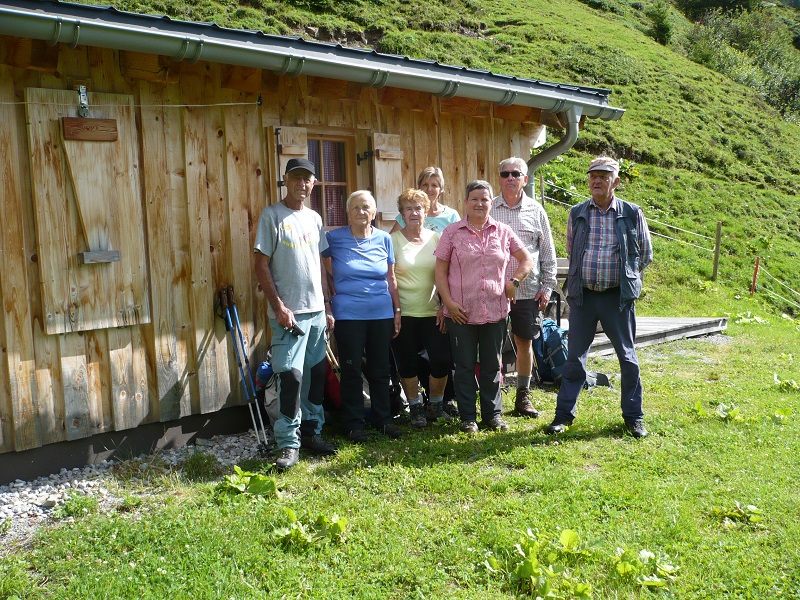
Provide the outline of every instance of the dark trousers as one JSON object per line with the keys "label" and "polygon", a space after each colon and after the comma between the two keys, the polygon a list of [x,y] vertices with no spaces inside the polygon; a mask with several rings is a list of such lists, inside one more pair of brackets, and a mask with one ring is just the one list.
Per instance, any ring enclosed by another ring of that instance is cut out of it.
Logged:
{"label": "dark trousers", "polygon": [[338,349],[341,377],[342,417],[348,431],[363,429],[365,425],[365,417],[362,376],[362,358],[366,355],[366,371],[374,423],[379,428],[391,421],[390,398],[390,345],[393,332],[393,319],[380,319],[378,320],[336,320],[334,331]]}
{"label": "dark trousers", "polygon": [[[502,413],[502,400],[500,392],[500,375],[501,351],[506,325],[506,320],[481,325],[459,324],[448,318],[447,326],[455,368],[454,379],[454,389],[461,421],[476,421],[476,392],[479,392],[482,420],[487,421]],[[475,364],[479,359],[480,365],[479,375],[476,380]]]}
{"label": "dark trousers", "polygon": [[568,359],[563,372],[563,377],[557,398],[555,419],[559,421],[570,421],[575,417],[578,396],[586,379],[586,361],[588,352],[594,338],[598,321],[602,324],[603,330],[613,345],[620,364],[621,380],[621,409],[624,420],[642,418],[642,388],[638,360],[634,346],[636,324],[634,303],[630,302],[619,310],[620,296],[619,287],[602,292],[595,292],[584,288],[582,306],[570,302],[568,346]]}

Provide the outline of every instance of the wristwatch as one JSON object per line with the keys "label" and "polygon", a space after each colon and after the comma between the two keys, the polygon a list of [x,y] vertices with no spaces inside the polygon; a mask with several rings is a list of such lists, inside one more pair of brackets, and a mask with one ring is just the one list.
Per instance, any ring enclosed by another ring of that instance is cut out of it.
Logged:
{"label": "wristwatch", "polygon": [[519,288],[520,284],[520,282],[519,280],[515,278],[511,278],[510,280],[512,284],[513,284],[515,288]]}

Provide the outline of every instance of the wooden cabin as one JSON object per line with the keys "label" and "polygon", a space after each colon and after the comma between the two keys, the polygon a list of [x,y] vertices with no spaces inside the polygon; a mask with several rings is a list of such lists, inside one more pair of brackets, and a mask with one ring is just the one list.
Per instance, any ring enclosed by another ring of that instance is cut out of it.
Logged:
{"label": "wooden cabin", "polygon": [[521,79],[317,42],[120,12],[115,9],[47,1],[0,0],[0,163],[3,224],[0,228],[0,453],[12,453],[217,411],[241,403],[238,374],[214,298],[219,287],[233,285],[253,364],[267,353],[270,336],[264,296],[257,288],[253,273],[254,228],[263,207],[280,199],[282,166],[290,157],[307,156],[318,165],[319,182],[312,202],[329,228],[345,224],[344,200],[354,189],[372,189],[385,227],[396,215],[396,197],[428,165],[441,165],[447,180],[445,201],[460,211],[466,181],[482,177],[496,185],[497,162],[510,155],[526,157],[542,142],[548,125],[561,131],[569,117],[615,119],[624,111],[608,105],[609,91]]}

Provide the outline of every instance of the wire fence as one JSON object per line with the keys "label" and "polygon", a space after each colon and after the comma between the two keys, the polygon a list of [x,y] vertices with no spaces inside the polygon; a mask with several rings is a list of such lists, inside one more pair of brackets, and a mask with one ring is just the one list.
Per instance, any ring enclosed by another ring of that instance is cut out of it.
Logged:
{"label": "wire fence", "polygon": [[[573,191],[560,186],[549,180],[544,180],[543,193],[543,198],[548,202],[571,208],[573,204],[568,203],[553,197],[547,195],[547,187],[552,188],[568,195],[572,198],[581,201],[588,200],[589,198]],[[708,253],[715,254],[719,251],[716,243],[712,249],[695,243],[684,240],[655,231],[651,228],[650,233],[655,236],[672,241],[701,250]],[[715,241],[715,238],[683,228],[656,220],[649,217],[647,219],[648,225],[653,223],[666,228],[695,236],[704,239]]]}
{"label": "wire fence", "polygon": [[[800,293],[778,279],[760,264],[757,258],[751,290],[751,296],[756,290],[764,292],[769,297],[779,301],[785,306],[792,307],[800,312]],[[697,249],[714,255],[714,262],[712,280],[717,280],[719,255],[721,248],[721,223],[717,223],[716,237],[707,235],[648,217],[647,219],[648,225],[654,224],[662,228],[714,242],[713,248],[655,231],[650,227],[651,235]],[[590,198],[574,191],[560,186],[550,180],[542,179],[540,183],[542,201],[570,208],[577,202],[588,200]],[[794,296],[789,298],[763,285],[757,286],[758,272],[762,272],[768,277],[770,282],[774,282],[791,293]],[[566,196],[575,202],[567,202],[555,197],[556,193],[561,196]],[[726,279],[731,284],[736,287],[742,283]],[[548,189],[555,192],[548,195]]]}

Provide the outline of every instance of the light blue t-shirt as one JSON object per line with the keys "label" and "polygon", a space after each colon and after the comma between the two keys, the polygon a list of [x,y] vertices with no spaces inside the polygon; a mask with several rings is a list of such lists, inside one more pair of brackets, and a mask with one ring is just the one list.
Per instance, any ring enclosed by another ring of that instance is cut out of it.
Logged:
{"label": "light blue t-shirt", "polygon": [[332,298],[333,315],[336,320],[372,320],[393,318],[394,314],[392,300],[388,290],[387,274],[389,265],[394,263],[393,245],[389,234],[375,227],[368,238],[360,239],[353,236],[348,225],[326,233],[328,248],[322,252],[322,256],[332,258],[332,266],[335,294]]}
{"label": "light blue t-shirt", "polygon": [[[460,217],[457,211],[452,208],[442,204],[441,206],[443,210],[439,214],[434,216],[426,215],[423,224],[425,228],[441,233],[448,225],[459,221]],[[396,220],[401,228],[405,227],[405,222],[401,214],[397,214]]]}
{"label": "light blue t-shirt", "polygon": [[[256,232],[255,251],[270,257],[269,267],[277,292],[286,307],[296,314],[310,313],[324,310],[324,302],[321,278],[320,253],[327,247],[327,241],[322,232],[322,220],[318,213],[307,207],[297,210],[289,209],[283,202],[268,206],[262,212]],[[272,307],[268,305],[268,314],[270,318],[276,318]]]}

